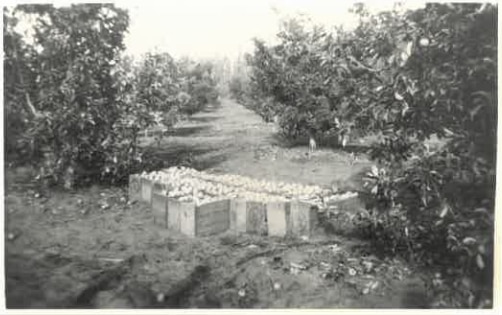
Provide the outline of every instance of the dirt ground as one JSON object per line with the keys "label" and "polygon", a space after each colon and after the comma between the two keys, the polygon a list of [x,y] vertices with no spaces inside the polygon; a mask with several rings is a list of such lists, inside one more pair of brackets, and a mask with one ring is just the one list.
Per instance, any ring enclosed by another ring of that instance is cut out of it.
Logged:
{"label": "dirt ground", "polygon": [[[5,216],[6,220],[5,247],[7,308],[334,308],[414,308],[427,307],[428,298],[419,272],[402,261],[381,257],[363,240],[319,227],[309,239],[286,239],[229,234],[193,239],[154,225],[149,207],[128,202],[126,188],[90,187],[72,192],[40,189],[31,184],[29,168],[6,169]],[[275,134],[273,125],[262,122],[255,114],[230,100],[223,100],[220,106],[212,107],[180,124],[172,134],[158,143],[147,138],[144,143],[156,146],[156,150],[169,161],[216,173],[234,173],[262,179],[281,180],[338,187],[342,190],[359,190],[361,185],[361,173],[371,165],[362,155],[352,163],[349,153],[322,147],[310,158],[305,146],[285,147]]]}

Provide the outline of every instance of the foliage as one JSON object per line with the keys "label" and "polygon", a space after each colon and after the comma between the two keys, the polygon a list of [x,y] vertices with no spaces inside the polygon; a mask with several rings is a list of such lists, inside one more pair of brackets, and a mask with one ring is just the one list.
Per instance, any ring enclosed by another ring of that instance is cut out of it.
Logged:
{"label": "foliage", "polygon": [[[21,5],[8,9],[4,9],[5,77],[6,148],[8,160],[34,164],[40,169],[39,179],[51,184],[63,184],[67,187],[97,181],[115,183],[124,182],[130,173],[162,166],[164,162],[153,159],[152,155],[139,146],[138,137],[139,132],[160,123],[171,127],[182,113],[192,114],[218,99],[215,80],[211,77],[211,63],[206,63],[184,68],[166,53],[148,53],[137,62],[131,58],[120,55],[124,48],[123,37],[128,25],[127,12],[112,5],[90,4],[80,4],[67,7],[56,8],[51,5]],[[31,35],[21,34],[18,29],[19,19],[32,21]],[[193,61],[187,60],[186,65],[194,65]]]}
{"label": "foliage", "polygon": [[[67,186],[72,186],[74,181],[81,178],[73,175],[97,176],[94,171],[98,171],[100,176],[105,174],[108,169],[107,161],[114,145],[113,128],[122,111],[115,101],[117,92],[111,72],[119,53],[123,48],[123,35],[128,25],[128,17],[126,12],[111,5],[74,5],[57,9],[50,5],[22,5],[15,8],[14,13],[27,15],[33,19],[35,27],[31,42],[18,40],[6,47],[8,57],[3,62],[13,70],[5,74],[13,79],[14,88],[6,91],[6,105],[14,107],[28,103],[35,117],[27,125],[23,138],[29,143],[33,158],[42,158],[41,151],[48,151],[46,161],[51,167],[44,167],[43,172],[50,181],[60,182],[65,181]],[[19,38],[11,28],[6,34]],[[15,71],[24,64],[28,71]]]}
{"label": "foliage", "polygon": [[140,102],[153,111],[159,111],[168,112],[177,102],[177,95],[180,89],[179,74],[174,60],[168,53],[147,53],[142,59],[134,74],[135,78],[136,101]]}
{"label": "foliage", "polygon": [[335,40],[333,36],[325,31],[322,27],[314,26],[307,28],[302,20],[291,20],[283,23],[281,32],[278,34],[279,44],[268,48],[263,41],[255,40],[255,53],[247,59],[251,68],[250,81],[253,107],[257,108],[257,112],[268,119],[272,116],[278,115],[280,119],[280,125],[285,135],[295,137],[308,133],[320,135],[334,132],[343,135],[351,126],[350,120],[345,112],[349,103],[341,97],[346,94],[351,94],[351,89],[346,67],[341,59],[337,59],[334,52]]}
{"label": "foliage", "polygon": [[229,91],[232,97],[236,99],[237,101],[241,102],[244,100],[245,94],[245,90],[246,84],[244,83],[242,78],[235,76],[234,75],[229,82]]}
{"label": "foliage", "polygon": [[[372,147],[371,157],[380,164],[367,175],[368,188],[374,197],[373,208],[361,219],[360,224],[380,248],[391,253],[404,255],[418,263],[438,267],[439,277],[431,278],[438,306],[469,307],[487,307],[491,304],[493,268],[493,221],[495,173],[497,76],[496,71],[497,7],[489,4],[427,4],[424,8],[411,11],[396,10],[370,15],[361,4],[354,7],[361,23],[350,32],[339,28],[330,33],[318,26],[306,27],[304,22],[294,20],[284,23],[276,45],[268,45],[256,39],[254,54],[247,57],[251,72],[247,93],[248,105],[264,117],[278,115],[283,133],[291,138],[306,132],[321,135],[334,132],[341,136],[355,134],[377,134],[381,140]],[[430,137],[439,138],[440,148],[430,150]],[[234,91],[247,91],[234,82]]]}
{"label": "foliage", "polygon": [[24,95],[19,92],[19,85],[24,82],[22,79],[26,74],[31,72],[30,66],[27,62],[19,63],[15,62],[18,55],[24,57],[31,53],[30,49],[22,44],[22,37],[18,33],[14,32],[14,27],[18,22],[16,18],[9,15],[8,9],[4,7],[3,13],[4,23],[3,25],[4,43],[4,123],[5,129],[4,146],[6,158],[10,160],[22,160],[26,161],[31,159],[29,147],[23,143],[27,142],[23,138],[23,132],[27,127],[27,116],[29,113],[24,108],[16,105],[26,101]]}
{"label": "foliage", "polygon": [[[158,74],[152,75],[155,83],[148,92],[151,96],[151,100],[147,98],[147,94],[143,89],[145,82],[149,78],[145,74],[148,70],[148,59],[143,61],[143,65],[138,67],[131,57],[121,57],[112,71],[114,86],[117,92],[115,103],[120,109],[120,113],[112,127],[112,131],[107,137],[109,146],[107,151],[114,154],[108,154],[106,158],[105,175],[100,179],[105,182],[120,183],[126,181],[129,174],[144,171],[150,171],[166,166],[163,162],[158,160],[151,152],[139,146],[139,132],[155,125],[155,112],[160,109],[169,110],[171,106],[162,98],[156,98],[152,95],[161,95],[170,84],[162,75],[160,80]],[[162,70],[166,69],[159,65]]]}
{"label": "foliage", "polygon": [[[409,57],[398,66],[394,65],[391,84],[384,85],[374,97],[381,100],[387,94],[389,107],[377,106],[381,111],[368,111],[366,121],[372,122],[379,120],[392,128],[383,130],[386,143],[376,145],[372,156],[381,162],[383,168],[368,177],[376,184],[370,187],[376,198],[382,202],[375,214],[383,233],[392,239],[393,249],[400,245],[408,250],[414,259],[424,263],[439,266],[442,283],[456,289],[437,293],[438,306],[473,307],[490,306],[492,297],[493,261],[493,218],[495,187],[496,99],[496,7],[476,5],[428,5],[425,9],[394,17],[395,21],[387,35],[407,36],[412,43]],[[445,144],[433,153],[424,142],[432,135],[439,137]],[[391,220],[395,213],[401,220]],[[444,287],[438,286],[436,292]]]}
{"label": "foliage", "polygon": [[215,104],[218,102],[218,92],[216,88],[217,83],[212,74],[213,66],[210,62],[201,62],[197,63],[191,60],[185,58],[185,59],[179,61],[178,66],[181,78],[181,88],[183,92],[190,96],[184,105],[180,109],[181,112],[190,115],[203,109],[207,105],[212,103]]}

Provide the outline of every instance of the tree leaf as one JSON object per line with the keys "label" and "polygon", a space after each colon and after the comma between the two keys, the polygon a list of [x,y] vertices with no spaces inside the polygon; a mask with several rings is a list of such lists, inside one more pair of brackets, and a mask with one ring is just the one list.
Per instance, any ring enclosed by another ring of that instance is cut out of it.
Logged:
{"label": "tree leaf", "polygon": [[467,237],[463,239],[462,243],[466,245],[471,245],[476,243],[477,242],[475,238],[469,237]]}
{"label": "tree leaf", "polygon": [[442,210],[439,216],[441,217],[439,218],[444,218],[448,212],[449,209],[447,205],[444,205]]}
{"label": "tree leaf", "polygon": [[371,168],[371,173],[376,177],[378,177],[379,173],[378,167],[374,165]]}
{"label": "tree leaf", "polygon": [[371,189],[371,193],[375,195],[377,194],[378,190],[378,185],[376,185]]}
{"label": "tree leaf", "polygon": [[478,254],[476,257],[476,261],[477,265],[479,268],[480,269],[484,269],[485,265],[484,261],[481,255],[482,254]]}

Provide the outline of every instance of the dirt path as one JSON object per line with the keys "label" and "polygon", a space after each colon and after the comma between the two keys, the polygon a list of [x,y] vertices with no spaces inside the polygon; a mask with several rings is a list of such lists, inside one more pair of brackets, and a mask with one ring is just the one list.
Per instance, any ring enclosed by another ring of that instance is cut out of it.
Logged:
{"label": "dirt path", "polygon": [[[193,239],[154,225],[150,207],[128,202],[125,188],[92,187],[72,192],[42,190],[30,184],[31,172],[21,169],[7,169],[5,209],[6,235],[6,299],[8,308],[191,308],[196,307],[223,308],[373,308],[424,307],[427,300],[422,282],[411,266],[399,261],[378,257],[364,241],[330,233],[320,226],[310,239],[280,239],[247,235],[223,235]],[[259,178],[284,180],[327,185],[334,183],[340,186],[358,186],[357,175],[369,164],[365,161],[349,165],[347,153],[322,148],[309,160],[305,155],[306,147],[287,148],[279,145],[272,125],[264,123],[255,114],[230,100],[223,100],[221,106],[210,108],[178,126],[173,135],[163,140],[156,150],[172,163],[190,162],[191,166],[209,171],[241,174]]]}
{"label": "dirt path", "polygon": [[178,125],[176,131],[161,143],[159,150],[165,154],[167,158],[172,158],[176,154],[181,160],[191,154],[193,165],[196,168],[214,172],[233,173],[262,179],[287,181],[330,186],[334,184],[342,189],[356,187],[359,182],[358,175],[372,164],[362,156],[351,164],[350,153],[321,147],[309,159],[307,146],[285,147],[278,136],[272,123],[265,123],[258,115],[229,99],[223,99],[219,107],[210,107],[205,111],[192,116],[189,120]]}

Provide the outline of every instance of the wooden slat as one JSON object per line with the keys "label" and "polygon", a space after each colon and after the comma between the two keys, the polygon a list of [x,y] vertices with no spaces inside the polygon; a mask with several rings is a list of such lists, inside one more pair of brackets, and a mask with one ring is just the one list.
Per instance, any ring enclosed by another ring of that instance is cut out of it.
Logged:
{"label": "wooden slat", "polygon": [[314,228],[317,222],[317,209],[311,204],[301,201],[297,200],[293,200],[291,203],[291,208],[290,212],[291,218],[291,231],[293,235],[302,236],[306,236],[310,235]]}
{"label": "wooden slat", "polygon": [[230,200],[221,200],[201,205],[197,207],[196,218],[196,236],[206,236],[224,232],[230,228]]}
{"label": "wooden slat", "polygon": [[231,199],[230,202],[230,230],[235,233],[245,233],[247,230],[247,226],[246,222],[247,218],[247,204],[245,200],[241,199]]}
{"label": "wooden slat", "polygon": [[141,191],[142,201],[150,204],[151,204],[152,192],[152,186],[153,184],[151,180],[144,178],[141,179],[142,193]]}
{"label": "wooden slat", "polygon": [[165,195],[158,193],[154,192],[152,195],[152,210],[155,224],[161,226],[165,228],[167,228],[168,201],[168,197]]}
{"label": "wooden slat", "polygon": [[266,205],[267,217],[268,235],[271,236],[282,236],[280,237],[286,236],[287,232],[287,225],[286,206],[287,202],[268,202]]}
{"label": "wooden slat", "polygon": [[247,214],[246,223],[247,227],[246,230],[248,233],[262,235],[267,235],[268,230],[267,225],[266,208],[264,203],[260,202],[248,201],[246,207],[246,216]]}

